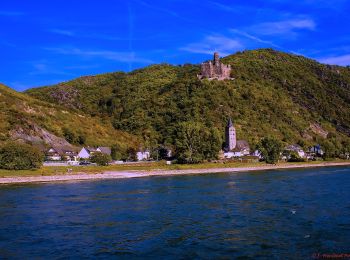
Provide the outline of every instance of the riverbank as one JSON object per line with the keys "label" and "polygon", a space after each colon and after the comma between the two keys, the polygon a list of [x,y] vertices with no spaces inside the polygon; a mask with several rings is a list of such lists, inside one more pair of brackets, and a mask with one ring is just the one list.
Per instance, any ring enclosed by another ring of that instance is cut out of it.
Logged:
{"label": "riverbank", "polygon": [[164,169],[142,170],[131,170],[127,171],[123,170],[117,170],[105,171],[97,173],[89,173],[79,172],[71,174],[71,173],[57,175],[41,176],[21,176],[5,177],[0,178],[0,184],[32,183],[49,182],[64,182],[75,181],[94,180],[113,179],[134,178],[156,176],[167,176],[182,175],[215,173],[236,172],[262,171],[265,170],[289,169],[298,168],[325,167],[340,166],[350,166],[350,162],[322,162],[320,163],[287,163],[274,165],[260,164],[255,166],[239,167],[228,167],[206,168],[180,169],[172,170],[174,169]]}

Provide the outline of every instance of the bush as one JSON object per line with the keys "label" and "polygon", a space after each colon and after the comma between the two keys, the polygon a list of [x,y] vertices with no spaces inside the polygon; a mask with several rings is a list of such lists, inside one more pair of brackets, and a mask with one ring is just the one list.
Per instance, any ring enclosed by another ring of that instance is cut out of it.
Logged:
{"label": "bush", "polygon": [[19,170],[34,169],[39,168],[43,165],[44,155],[40,150],[30,145],[21,143],[11,142],[0,147],[0,168],[10,170]]}
{"label": "bush", "polygon": [[94,153],[90,158],[90,160],[92,163],[96,163],[98,165],[103,166],[107,166],[111,160],[111,156],[109,156],[109,155],[98,152]]}
{"label": "bush", "polygon": [[303,162],[307,161],[305,159],[300,157],[297,152],[292,151],[290,154],[290,156],[288,160],[288,162]]}

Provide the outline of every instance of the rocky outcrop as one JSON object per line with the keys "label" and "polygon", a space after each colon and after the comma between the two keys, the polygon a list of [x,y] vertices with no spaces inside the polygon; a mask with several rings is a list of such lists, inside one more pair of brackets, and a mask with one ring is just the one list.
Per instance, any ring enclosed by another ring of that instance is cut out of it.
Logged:
{"label": "rocky outcrop", "polygon": [[324,130],[321,126],[321,125],[317,123],[314,123],[310,124],[310,130],[314,133],[324,138],[327,138],[328,132],[329,131]]}
{"label": "rocky outcrop", "polygon": [[81,109],[82,105],[78,102],[77,101],[79,96],[79,92],[76,88],[72,87],[65,86],[61,86],[56,89],[53,89],[50,94],[51,98],[55,100],[58,104],[65,106],[69,108],[77,109]]}
{"label": "rocky outcrop", "polygon": [[30,124],[25,128],[21,126],[16,126],[11,130],[9,134],[11,139],[14,140],[20,140],[34,144],[36,144],[41,145],[39,144],[57,147],[71,147],[73,146],[69,143],[63,138],[57,136],[51,133],[35,124]]}

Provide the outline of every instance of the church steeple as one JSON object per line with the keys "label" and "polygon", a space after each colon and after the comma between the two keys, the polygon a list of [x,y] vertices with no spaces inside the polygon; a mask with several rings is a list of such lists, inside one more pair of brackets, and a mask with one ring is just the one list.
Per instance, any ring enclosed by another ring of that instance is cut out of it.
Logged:
{"label": "church steeple", "polygon": [[232,120],[233,119],[229,118],[225,131],[225,136],[226,150],[229,151],[230,151],[237,147],[236,146],[237,141],[236,138],[236,130],[232,122]]}
{"label": "church steeple", "polygon": [[227,127],[233,127],[232,119],[230,117],[227,124]]}

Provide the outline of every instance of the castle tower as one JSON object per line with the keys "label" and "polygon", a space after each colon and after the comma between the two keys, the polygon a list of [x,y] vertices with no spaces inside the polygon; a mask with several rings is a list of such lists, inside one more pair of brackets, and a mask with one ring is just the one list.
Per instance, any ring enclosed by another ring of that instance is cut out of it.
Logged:
{"label": "castle tower", "polygon": [[214,54],[214,65],[219,66],[220,62],[220,59],[219,54],[220,53],[216,52]]}
{"label": "castle tower", "polygon": [[231,118],[228,121],[228,123],[225,130],[225,137],[226,149],[229,151],[234,150],[232,149],[236,148],[236,130],[234,126],[233,125]]}

